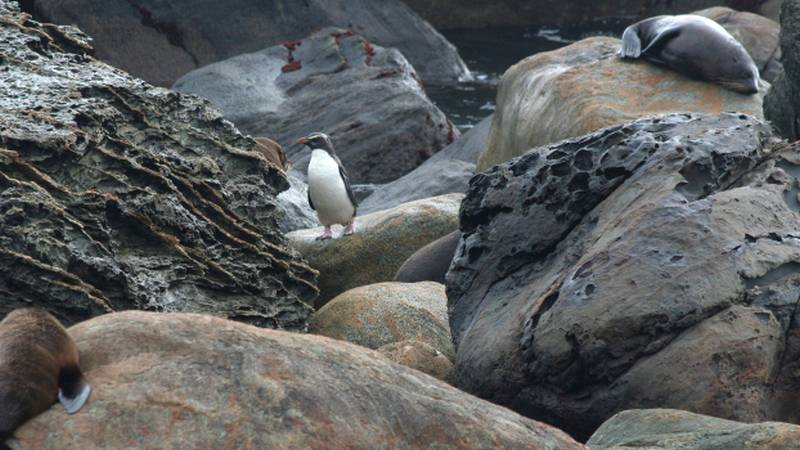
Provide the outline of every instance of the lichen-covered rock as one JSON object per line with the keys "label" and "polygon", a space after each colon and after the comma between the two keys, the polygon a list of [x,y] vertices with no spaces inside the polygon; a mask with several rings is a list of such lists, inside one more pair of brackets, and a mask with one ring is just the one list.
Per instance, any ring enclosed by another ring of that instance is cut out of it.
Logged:
{"label": "lichen-covered rock", "polygon": [[679,112],[717,113],[735,111],[762,118],[762,97],[769,85],[762,82],[761,92],[755,95],[746,95],[733,92],[713,83],[691,79],[675,71],[641,60],[622,60],[616,55],[621,43],[617,38],[598,37],[583,40],[555,51],[540,53],[525,59],[510,68],[503,76],[498,93],[497,107],[486,147],[477,164],[477,170],[481,171],[519,155],[531,148],[586,134],[607,126],[616,125],[645,116],[662,113]]}
{"label": "lichen-covered rock", "polygon": [[0,316],[17,307],[35,305],[47,308],[68,324],[108,311],[127,309],[204,312],[260,325],[304,329],[316,291],[313,272],[289,246],[277,226],[275,196],[288,186],[284,174],[255,151],[255,141],[243,136],[205,101],[151,86],[86,55],[91,50],[85,36],[74,28],[41,25],[18,11],[14,3],[4,2],[0,4],[0,247]]}
{"label": "lichen-covered rock", "polygon": [[379,187],[359,205],[359,211],[367,213],[388,209],[404,203],[425,198],[457,192],[462,193],[466,191],[468,182],[474,174],[476,161],[484,148],[493,118],[489,116],[465,133],[454,142],[435,154],[421,165],[409,173],[398,179]]}
{"label": "lichen-covered rock", "polygon": [[776,21],[755,13],[734,10],[730,8],[716,6],[691,13],[709,18],[717,22],[744,46],[754,61],[759,70],[761,78],[771,83],[782,70],[781,60],[781,51],[779,43],[780,26]]}
{"label": "lichen-covered rock", "polygon": [[414,339],[394,343],[390,343],[378,348],[378,351],[389,359],[394,362],[423,372],[445,382],[452,383],[452,379],[454,366],[450,359],[443,353],[437,350],[428,344]]}
{"label": "lichen-covered rock", "polygon": [[612,415],[625,409],[663,407],[681,409],[743,421],[800,421],[795,405],[800,382],[800,337],[797,286],[800,282],[800,220],[797,178],[800,174],[800,146],[774,149],[768,125],[741,114],[704,115],[676,114],[635,121],[540,148],[474,177],[463,203],[460,216],[462,237],[447,279],[450,320],[457,351],[457,384],[465,390],[557,426],[582,439]]}
{"label": "lichen-covered rock", "polygon": [[94,37],[98,57],[154,84],[168,86],[185,73],[202,66],[283,42],[300,39],[325,27],[334,26],[353,29],[380,45],[398,48],[408,57],[427,82],[453,82],[471,75],[454,46],[400,0],[383,0],[378,3],[371,0],[316,0],[301,2],[293,0],[105,0],[38,0],[20,2],[41,20],[61,24],[75,24]]}
{"label": "lichen-covered rock", "polygon": [[375,351],[322,337],[264,329],[202,315],[125,312],[92,319],[69,329],[80,348],[82,367],[94,389],[89,401],[78,414],[69,415],[58,405],[18,428],[12,449],[106,449],[110,448],[253,449],[353,449],[400,448],[404,449],[519,448],[581,450],[585,448],[560,431],[464,393],[425,374],[391,362]]}
{"label": "lichen-covered rock", "polygon": [[291,243],[308,261],[310,266],[320,271],[318,279],[320,294],[316,303],[319,308],[336,295],[356,287],[392,280],[403,262],[418,249],[458,228],[458,212],[463,194],[449,194],[442,196],[407,203],[392,209],[363,216],[356,216],[356,233],[351,236],[340,236],[341,230],[334,227],[334,240],[322,241],[315,240],[322,232],[322,227],[295,231],[288,234]]}
{"label": "lichen-covered rock", "polygon": [[185,75],[174,84],[177,91],[204,96],[224,111],[225,115],[242,129],[255,135],[269,135],[283,145],[291,161],[301,170],[305,170],[302,159],[310,154],[310,149],[295,142],[299,138],[320,130],[330,135],[353,183],[388,182],[407,173],[458,137],[458,132],[439,109],[428,99],[414,70],[399,51],[374,45],[361,36],[343,29],[327,28],[301,40],[242,55],[201,68]]}
{"label": "lichen-covered rock", "polygon": [[800,448],[800,426],[777,422],[768,422],[751,424],[731,421],[678,410],[662,409],[624,411],[615,415],[601,426],[586,444],[593,450],[674,450],[678,449],[707,450],[795,450]]}
{"label": "lichen-covered rock", "polygon": [[784,0],[781,12],[781,29],[780,38],[782,53],[782,62],[785,70],[777,78],[764,101],[764,115],[776,128],[782,136],[792,141],[800,139],[800,0]]}
{"label": "lichen-covered rock", "polygon": [[309,332],[349,342],[373,349],[406,340],[417,340],[429,345],[446,356],[450,360],[454,359],[454,354],[447,316],[447,299],[444,286],[434,282],[407,283],[393,282],[385,282],[355,288],[338,295],[315,313],[310,322]]}

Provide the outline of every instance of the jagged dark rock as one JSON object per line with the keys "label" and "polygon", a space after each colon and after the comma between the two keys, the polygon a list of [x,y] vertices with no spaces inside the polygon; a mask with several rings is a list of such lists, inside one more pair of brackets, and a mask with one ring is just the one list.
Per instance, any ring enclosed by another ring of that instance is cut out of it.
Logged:
{"label": "jagged dark rock", "polygon": [[768,126],[744,114],[678,114],[642,119],[536,149],[473,177],[460,213],[461,240],[447,278],[450,320],[457,351],[457,383],[465,390],[557,426],[582,439],[613,414],[624,409],[656,407],[678,408],[743,421],[779,420],[796,423],[800,418],[793,406],[800,383],[800,336],[797,286],[800,282],[800,204],[797,197],[800,172],[800,146],[777,149]]}
{"label": "jagged dark rock", "polygon": [[310,150],[294,141],[318,130],[329,134],[353,183],[391,181],[409,172],[458,137],[458,132],[445,116],[428,98],[414,70],[399,51],[373,45],[363,37],[343,29],[327,28],[301,40],[234,57],[193,71],[175,82],[175,90],[207,98],[224,111],[226,116],[244,131],[257,135],[271,136],[283,146],[297,170],[304,172]]}
{"label": "jagged dark rock", "polygon": [[68,324],[113,310],[136,309],[203,312],[264,326],[304,329],[317,291],[314,271],[289,247],[277,226],[276,195],[289,186],[283,173],[254,150],[256,142],[243,136],[204,100],[157,88],[86,55],[92,51],[87,37],[72,27],[42,25],[19,11],[15,3],[0,2],[0,294],[0,316],[17,307],[35,305],[47,308]]}
{"label": "jagged dark rock", "polygon": [[764,115],[776,128],[781,135],[790,140],[800,140],[800,0],[785,0],[782,6],[781,15],[781,33],[780,37],[784,70],[777,78],[764,100]]}
{"label": "jagged dark rock", "polygon": [[471,75],[452,44],[400,0],[311,0],[305,1],[279,0],[36,0],[26,2],[27,7],[40,21],[77,25],[96,39],[95,46],[99,58],[159,86],[170,86],[183,74],[202,66],[284,42],[303,38],[325,27],[334,26],[351,29],[382,46],[398,48],[412,63],[426,82],[451,83]]}

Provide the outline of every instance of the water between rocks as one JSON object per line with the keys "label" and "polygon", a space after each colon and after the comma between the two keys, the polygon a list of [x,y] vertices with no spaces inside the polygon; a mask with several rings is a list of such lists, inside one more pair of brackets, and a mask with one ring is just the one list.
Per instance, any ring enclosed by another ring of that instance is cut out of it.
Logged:
{"label": "water between rocks", "polygon": [[460,54],[471,70],[475,79],[471,81],[449,86],[426,85],[426,90],[429,96],[457,127],[463,132],[471,127],[494,111],[497,85],[502,74],[512,65],[527,57],[541,52],[554,50],[587,37],[603,35],[614,36],[621,36],[623,29],[632,21],[623,19],[603,19],[595,22],[591,28],[569,29],[518,27],[504,27],[480,29],[446,30],[441,33],[458,48]]}

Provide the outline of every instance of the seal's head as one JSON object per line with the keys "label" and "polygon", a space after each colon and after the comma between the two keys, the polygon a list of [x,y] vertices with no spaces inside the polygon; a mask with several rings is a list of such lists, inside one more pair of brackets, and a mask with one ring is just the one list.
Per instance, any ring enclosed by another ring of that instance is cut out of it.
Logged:
{"label": "seal's head", "polygon": [[747,94],[754,94],[758,92],[760,75],[758,69],[749,57],[747,60],[740,60],[735,55],[730,58],[720,61],[722,66],[720,72],[727,76],[718,78],[714,81],[727,88],[740,93]]}

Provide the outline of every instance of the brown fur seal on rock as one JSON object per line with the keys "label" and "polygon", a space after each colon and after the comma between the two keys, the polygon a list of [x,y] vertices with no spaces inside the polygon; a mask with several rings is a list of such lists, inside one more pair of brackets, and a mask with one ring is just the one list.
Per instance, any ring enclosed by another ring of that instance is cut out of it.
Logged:
{"label": "brown fur seal on rock", "polygon": [[619,53],[622,58],[643,58],[655,63],[662,64],[691,77],[714,82],[734,91],[747,94],[758,93],[759,75],[757,67],[745,48],[718,23],[705,17],[694,15],[677,15],[675,16],[659,16],[643,20],[626,28],[623,34],[621,49]]}
{"label": "brown fur seal on rock", "polygon": [[47,410],[58,400],[70,414],[78,411],[85,403],[91,391],[80,370],[78,349],[74,341],[58,320],[44,310],[28,308],[11,311],[0,324],[0,449],[18,427],[33,417]]}
{"label": "brown fur seal on rock", "polygon": [[445,277],[455,253],[461,234],[459,230],[455,231],[436,240],[419,249],[406,260],[399,269],[394,278],[395,281],[406,282],[433,281],[445,284]]}

